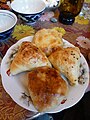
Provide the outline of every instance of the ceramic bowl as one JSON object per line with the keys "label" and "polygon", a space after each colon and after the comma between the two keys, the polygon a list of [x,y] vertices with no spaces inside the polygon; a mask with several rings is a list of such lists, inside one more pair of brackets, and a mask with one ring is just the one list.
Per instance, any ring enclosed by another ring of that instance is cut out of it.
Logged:
{"label": "ceramic bowl", "polygon": [[46,5],[43,0],[14,0],[11,4],[11,9],[16,13],[17,13],[18,16],[27,23],[32,23],[30,24],[34,23],[40,18],[44,11],[46,7]]}
{"label": "ceramic bowl", "polygon": [[15,26],[17,22],[17,18],[15,14],[7,10],[0,10],[0,41],[3,41],[8,39],[11,35],[11,33],[12,33]]}

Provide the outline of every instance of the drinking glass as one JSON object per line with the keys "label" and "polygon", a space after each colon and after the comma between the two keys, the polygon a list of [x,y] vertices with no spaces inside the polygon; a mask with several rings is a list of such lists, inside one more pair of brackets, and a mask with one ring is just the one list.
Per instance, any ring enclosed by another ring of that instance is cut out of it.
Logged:
{"label": "drinking glass", "polygon": [[64,24],[70,25],[74,23],[75,18],[80,12],[84,2],[84,0],[60,0],[60,4],[58,8],[60,12],[59,19],[60,22]]}

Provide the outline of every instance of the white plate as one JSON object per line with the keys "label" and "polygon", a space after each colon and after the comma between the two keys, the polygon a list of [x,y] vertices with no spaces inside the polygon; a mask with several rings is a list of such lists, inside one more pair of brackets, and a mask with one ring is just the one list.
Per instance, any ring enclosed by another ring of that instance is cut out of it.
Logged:
{"label": "white plate", "polygon": [[[17,48],[22,42],[23,41],[32,41],[33,36],[30,36],[26,37],[22,39],[8,49],[8,50],[2,61],[1,66],[1,70],[2,82],[3,86],[6,91],[17,104],[24,108],[28,110],[37,112],[37,111],[34,107],[32,103],[31,102],[28,107],[28,104],[28,103],[26,99],[24,99],[21,97],[24,92],[27,94],[28,94],[27,85],[27,80],[26,76],[27,74],[26,72],[13,76],[8,76],[7,72],[9,68],[9,63],[10,57],[13,51],[15,51]],[[89,70],[88,65],[85,59],[81,53],[81,64],[83,65],[84,73],[83,77],[84,77],[83,79],[85,80],[85,84],[80,84],[76,86],[71,87],[70,85],[69,87],[69,91],[68,95],[60,101],[59,107],[58,105],[56,108],[49,111],[47,112],[50,113],[54,113],[59,112],[76,104],[83,96],[87,87],[88,87],[89,81]],[[66,47],[70,46],[75,47],[67,41],[66,40],[62,40],[64,41],[64,46]],[[61,102],[62,101],[65,99],[65,100],[62,105]]]}

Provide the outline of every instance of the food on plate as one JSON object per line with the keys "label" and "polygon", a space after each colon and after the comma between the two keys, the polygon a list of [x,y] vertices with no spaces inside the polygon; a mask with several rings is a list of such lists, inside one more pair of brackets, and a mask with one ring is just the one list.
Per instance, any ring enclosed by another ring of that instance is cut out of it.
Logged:
{"label": "food on plate", "polygon": [[19,73],[22,72],[26,71],[31,70],[36,67],[45,66],[51,66],[51,65],[48,59],[44,53],[37,47],[36,46],[36,45],[30,42],[26,41],[27,42],[22,42],[22,43],[19,48],[17,53],[16,54],[16,55],[10,65],[10,71],[11,75],[14,75]]}
{"label": "food on plate", "polygon": [[28,73],[28,88],[31,99],[33,103],[33,104],[38,111],[40,112],[44,112],[48,111],[53,108],[59,105],[60,103],[61,96],[65,96],[67,94],[68,90],[68,86],[65,80],[63,80],[63,79],[60,75],[60,74],[56,69],[48,67],[49,66],[43,66],[45,67],[40,67],[36,68]]}
{"label": "food on plate", "polygon": [[58,49],[53,53],[48,57],[48,58],[54,67],[55,68],[58,70],[67,77],[69,82],[71,85],[75,85],[78,84],[79,71],[80,67],[80,51],[78,47],[69,47],[67,48]]}
{"label": "food on plate", "polygon": [[38,47],[48,56],[59,47],[63,47],[62,33],[61,33],[54,29],[44,29],[46,28],[39,30],[34,36],[32,43],[33,41],[36,45]]}

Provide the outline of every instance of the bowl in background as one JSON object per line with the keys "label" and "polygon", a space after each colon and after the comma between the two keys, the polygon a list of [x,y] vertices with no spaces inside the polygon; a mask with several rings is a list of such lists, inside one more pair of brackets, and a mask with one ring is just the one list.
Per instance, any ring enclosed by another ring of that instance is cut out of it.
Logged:
{"label": "bowl in background", "polygon": [[15,14],[7,10],[0,10],[0,41],[4,41],[8,39],[11,35],[11,33],[12,33],[15,26],[17,22],[17,18]]}
{"label": "bowl in background", "polygon": [[46,5],[44,1],[42,0],[15,0],[13,1],[12,1],[11,5],[11,9],[25,22],[29,24],[30,22],[30,24],[34,23],[40,18],[44,11],[46,7]]}

